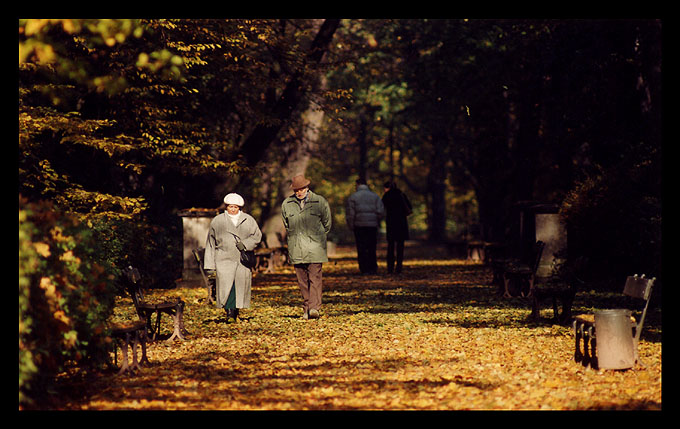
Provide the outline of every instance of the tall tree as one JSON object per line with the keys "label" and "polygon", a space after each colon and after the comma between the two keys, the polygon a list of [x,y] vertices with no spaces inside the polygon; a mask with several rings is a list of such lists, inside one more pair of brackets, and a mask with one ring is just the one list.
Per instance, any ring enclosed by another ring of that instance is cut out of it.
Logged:
{"label": "tall tree", "polygon": [[311,43],[301,64],[290,74],[288,82],[280,95],[275,100],[272,105],[267,107],[271,118],[265,123],[258,124],[249,134],[242,145],[239,154],[243,156],[248,166],[255,166],[262,158],[267,148],[274,140],[285,123],[290,119],[292,114],[302,101],[307,91],[308,80],[310,76],[308,67],[316,65],[320,63],[332,40],[334,34],[340,23],[339,19],[329,19],[324,21]]}
{"label": "tall tree", "polygon": [[[248,136],[264,124],[283,124],[285,107],[304,109],[301,102],[314,86],[307,82],[332,36],[333,23],[328,21],[317,38],[310,37],[311,21],[235,20],[24,20],[20,22],[20,100],[19,113],[20,135],[20,192],[31,198],[47,198],[89,220],[141,220],[170,229],[177,228],[176,209],[199,206],[214,206],[216,191],[221,193],[225,178],[242,176],[255,165],[254,151],[244,159],[243,154],[252,149]],[[279,32],[284,26],[295,31]],[[302,63],[300,52],[307,54]]]}

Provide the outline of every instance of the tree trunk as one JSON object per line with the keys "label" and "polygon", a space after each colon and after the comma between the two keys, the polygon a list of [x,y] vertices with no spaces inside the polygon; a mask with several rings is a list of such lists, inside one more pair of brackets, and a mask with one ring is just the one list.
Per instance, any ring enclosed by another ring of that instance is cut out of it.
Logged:
{"label": "tree trunk", "polygon": [[[288,179],[299,174],[304,174],[317,145],[320,130],[325,112],[312,101],[306,110],[301,114],[301,125],[302,137],[293,141],[284,165],[275,167],[284,171],[284,180],[279,183],[278,190],[278,204],[274,204],[269,211],[267,217],[262,223],[262,233],[269,247],[282,246],[286,233],[281,216],[281,201],[292,194]],[[323,77],[320,85],[323,90],[327,84]]]}
{"label": "tree trunk", "polygon": [[358,179],[365,181],[368,179],[368,150],[370,143],[370,137],[372,125],[373,114],[375,110],[369,106],[365,106],[361,111],[359,115],[359,127],[357,141],[359,152]]}
{"label": "tree trunk", "polygon": [[[271,109],[272,120],[267,121],[257,126],[241,145],[240,154],[248,167],[254,167],[263,157],[267,148],[276,137],[283,126],[290,118],[293,113],[303,100],[305,95],[303,69],[294,75],[286,86],[282,94]],[[306,64],[319,64],[331,41],[335,32],[341,20],[335,19],[327,19],[323,23],[311,45],[306,60]]]}
{"label": "tree trunk", "polygon": [[538,158],[538,146],[539,115],[533,99],[520,101],[519,122],[516,150],[513,156],[515,160],[514,182],[515,186],[515,190],[516,201],[532,200],[534,195],[534,184],[536,172],[536,166]]}
{"label": "tree trunk", "polygon": [[636,88],[640,95],[641,129],[641,139],[649,144],[656,145],[661,142],[662,119],[661,110],[661,59],[662,55],[661,48],[662,30],[660,21],[653,21],[639,27],[635,50],[638,72],[638,77]]}
{"label": "tree trunk", "polygon": [[448,140],[445,133],[440,132],[433,135],[433,157],[431,161],[430,170],[428,177],[428,193],[430,197],[430,211],[429,234],[429,240],[436,242],[445,242],[447,238],[446,231],[446,218],[447,214],[445,193],[446,189],[446,179],[447,175],[446,164],[448,158],[446,154],[446,149],[448,145]]}

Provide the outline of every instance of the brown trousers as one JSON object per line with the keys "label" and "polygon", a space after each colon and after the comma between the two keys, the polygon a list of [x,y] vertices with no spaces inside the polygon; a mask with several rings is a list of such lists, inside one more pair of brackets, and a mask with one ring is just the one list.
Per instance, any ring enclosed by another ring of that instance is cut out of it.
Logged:
{"label": "brown trousers", "polygon": [[303,306],[306,313],[311,309],[319,310],[321,306],[322,296],[322,263],[310,263],[308,264],[298,264],[294,265],[299,287],[303,300]]}

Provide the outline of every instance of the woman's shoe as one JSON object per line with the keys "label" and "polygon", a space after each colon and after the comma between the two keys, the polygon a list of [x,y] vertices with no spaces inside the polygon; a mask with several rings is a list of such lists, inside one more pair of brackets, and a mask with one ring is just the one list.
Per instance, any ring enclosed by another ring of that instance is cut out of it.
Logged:
{"label": "woman's shoe", "polygon": [[234,309],[227,309],[227,324],[231,324],[236,322],[236,318],[235,311]]}

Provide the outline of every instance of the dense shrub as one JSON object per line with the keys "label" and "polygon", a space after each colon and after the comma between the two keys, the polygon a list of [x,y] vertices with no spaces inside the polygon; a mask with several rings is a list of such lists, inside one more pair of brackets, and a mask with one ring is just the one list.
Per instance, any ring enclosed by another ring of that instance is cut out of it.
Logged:
{"label": "dense shrub", "polygon": [[74,218],[58,211],[49,203],[30,203],[19,196],[19,406],[29,405],[37,394],[46,391],[53,377],[70,363],[81,365],[100,365],[107,361],[108,338],[106,334],[106,321],[112,312],[115,295],[114,278],[106,263],[101,258],[90,228],[80,223]]}
{"label": "dense shrub", "polygon": [[182,239],[181,222],[179,218],[175,216],[180,229],[154,224],[145,218],[127,219],[123,218],[103,217],[89,221],[89,225],[98,245],[97,250],[100,258],[109,262],[115,274],[119,274],[121,269],[131,265],[143,271],[148,281],[147,287],[154,288],[166,288],[175,286],[175,282],[182,274]]}
{"label": "dense shrub", "polygon": [[596,280],[609,280],[619,288],[623,277],[637,273],[660,278],[661,273],[662,225],[661,194],[661,178],[658,159],[641,156],[635,159],[631,157],[610,168],[596,170],[574,187],[565,200],[561,210],[569,230],[569,249],[572,254],[587,258],[590,278]]}

